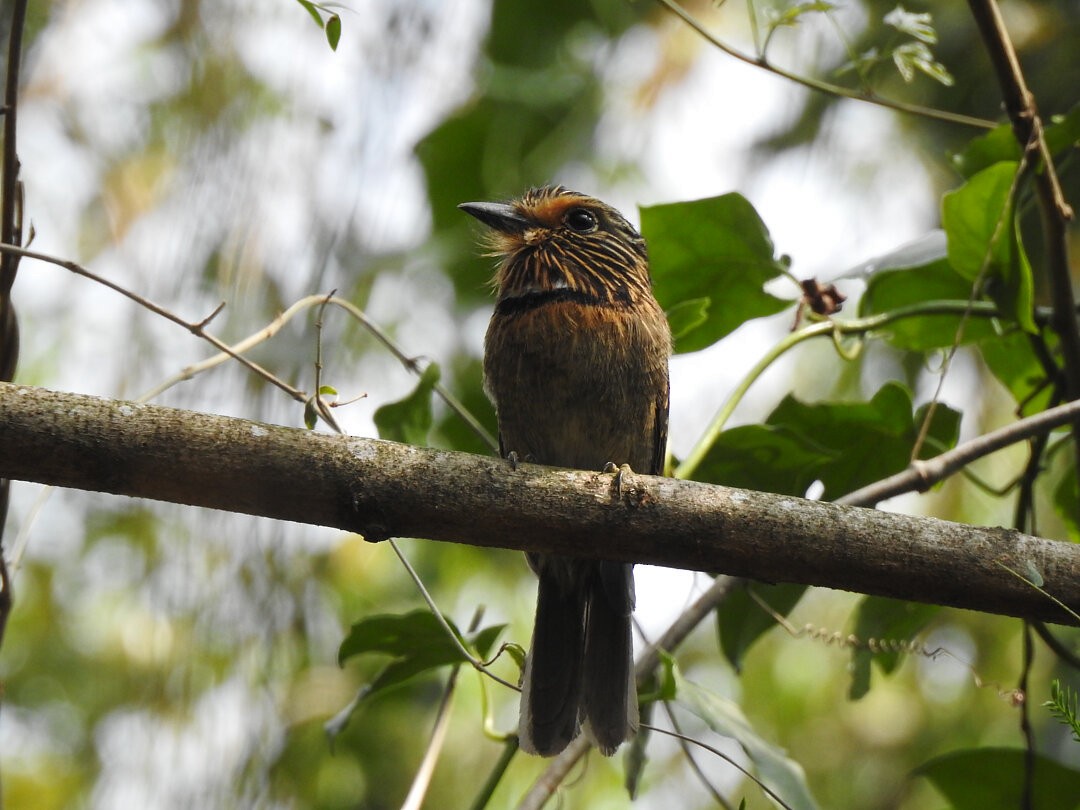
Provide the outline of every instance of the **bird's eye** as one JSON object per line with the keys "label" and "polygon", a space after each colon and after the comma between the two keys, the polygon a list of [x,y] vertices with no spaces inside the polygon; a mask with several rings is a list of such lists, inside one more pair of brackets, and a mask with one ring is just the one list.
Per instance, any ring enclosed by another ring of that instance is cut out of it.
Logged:
{"label": "bird's eye", "polygon": [[596,230],[598,225],[596,216],[588,210],[583,208],[574,208],[567,212],[564,218],[564,222],[573,230],[580,233],[588,233]]}

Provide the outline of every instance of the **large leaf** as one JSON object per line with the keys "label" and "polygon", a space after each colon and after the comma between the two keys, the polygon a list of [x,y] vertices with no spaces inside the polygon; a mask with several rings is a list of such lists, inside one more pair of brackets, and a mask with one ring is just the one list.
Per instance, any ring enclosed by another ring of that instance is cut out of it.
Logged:
{"label": "large leaf", "polygon": [[1015,202],[1014,185],[1018,170],[1017,162],[1006,161],[994,164],[973,176],[960,188],[945,195],[942,204],[942,221],[948,240],[948,258],[955,271],[968,280],[983,279],[985,289],[1002,310],[1003,316],[1015,319],[1025,331],[1036,332],[1033,317],[1033,282],[1031,269],[1019,238],[1019,230],[1014,220]]}
{"label": "large leaf", "polygon": [[954,345],[958,339],[962,343],[986,338],[995,334],[991,319],[965,314],[963,307],[958,311],[934,311],[935,302],[950,302],[965,304],[970,300],[972,283],[955,272],[947,259],[940,257],[914,267],[883,268],[869,276],[866,290],[860,301],[860,316],[868,316],[921,306],[923,311],[892,321],[878,332],[889,342],[899,348],[921,352]]}
{"label": "large leaf", "polygon": [[[830,451],[830,458],[818,471],[820,479],[825,486],[824,498],[831,499],[907,468],[925,412],[923,408],[913,414],[910,393],[899,383],[887,383],[867,402],[805,404],[792,397],[785,398],[769,417],[768,423],[797,431]],[[919,458],[929,457],[953,445],[958,435],[960,413],[940,403],[935,409],[928,432],[928,441],[921,449]]]}
{"label": "large leaf", "polygon": [[[876,660],[886,673],[894,671],[903,653],[890,648],[890,641],[902,645],[912,640],[940,610],[938,606],[919,604],[880,597],[864,597],[858,606],[853,634],[862,643],[852,651],[852,681],[848,695],[853,699],[860,699],[869,690],[871,673],[871,662]],[[878,648],[878,652],[872,651],[871,646]]]}
{"label": "large leaf", "polygon": [[[364,654],[390,655],[393,659],[363,692],[365,697],[399,684],[421,673],[450,664],[463,663],[467,660],[442,625],[430,611],[418,610],[406,614],[369,616],[354,624],[339,648],[339,664],[352,657]],[[451,628],[465,647],[473,649],[479,657],[486,657],[505,625],[496,625],[482,629],[466,638],[448,621]]]}
{"label": "large leaf", "polygon": [[[997,379],[1010,391],[1017,404],[1023,404],[1024,415],[1028,415],[1042,411],[1047,407],[1054,387],[1047,384],[1046,370],[1036,354],[1030,336],[1017,329],[1000,334],[993,334],[978,342],[978,347],[984,362]],[[1047,353],[1053,353],[1055,338],[1052,332],[1045,332],[1045,339],[1051,342]]]}
{"label": "large leaf", "polygon": [[987,132],[974,138],[966,144],[962,150],[952,156],[952,164],[965,179],[969,179],[981,171],[1001,162],[1018,162],[1022,155],[1011,124],[1002,124]]}
{"label": "large leaf", "polygon": [[810,485],[820,477],[820,470],[836,457],[835,451],[818,443],[801,431],[766,424],[741,426],[723,432],[711,448],[695,474],[697,480],[747,489],[803,496]]}
{"label": "large leaf", "polygon": [[763,284],[785,271],[783,263],[775,257],[773,244],[766,227],[751,204],[739,194],[731,194],[694,201],[641,208],[642,232],[648,242],[655,294],[663,307],[673,314],[672,321],[677,332],[676,352],[688,352],[703,349],[721,339],[747,320],[776,313],[792,304],[763,291]]}
{"label": "large leaf", "polygon": [[[970,178],[982,170],[1002,161],[1020,161],[1021,151],[1011,124],[1001,124],[989,132],[972,139],[963,149],[952,158],[954,167],[966,178]],[[1045,137],[1051,154],[1057,154],[1075,145],[1080,138],[1080,104],[1076,104],[1067,114],[1053,116],[1045,126]]]}
{"label": "large leaf", "polygon": [[1023,790],[1027,753],[1021,749],[984,748],[954,752],[935,758],[916,769],[915,774],[927,777],[945,797],[952,810],[1015,810],[1020,807],[1028,807],[1032,810],[1075,810],[1080,807],[1080,772],[1066,767],[1041,755],[1034,755],[1033,788],[1033,802],[1029,805],[1024,803]]}
{"label": "large leaf", "polygon": [[433,422],[431,402],[432,392],[440,376],[439,367],[432,362],[423,372],[414,390],[405,398],[382,406],[375,411],[373,419],[378,430],[380,438],[416,445],[425,445]]}
{"label": "large leaf", "polygon": [[688,709],[704,721],[714,732],[734,739],[744,750],[754,766],[758,778],[793,810],[815,810],[818,806],[810,792],[802,766],[789,758],[783,750],[759,736],[736,703],[709,691],[685,679],[676,668],[675,673],[677,692],[676,702]]}
{"label": "large leaf", "polygon": [[[898,383],[886,383],[869,402],[804,403],[791,396],[784,398],[763,425],[738,427],[722,433],[697,471],[700,480],[732,486],[801,496],[816,479],[825,484],[825,498],[833,499],[869,483],[903,470],[909,463],[925,409],[913,414],[910,393]],[[961,415],[946,405],[936,407],[926,441],[919,454],[923,459],[955,444]]]}

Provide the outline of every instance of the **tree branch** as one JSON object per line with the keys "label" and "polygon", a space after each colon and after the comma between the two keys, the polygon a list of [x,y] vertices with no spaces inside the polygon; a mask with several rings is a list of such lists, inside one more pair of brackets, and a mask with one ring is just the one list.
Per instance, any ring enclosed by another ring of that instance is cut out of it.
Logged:
{"label": "tree branch", "polygon": [[[634,476],[619,495],[612,475],[521,464],[515,469],[502,460],[360,438],[337,436],[173,409],[5,384],[0,386],[0,476],[206,507],[357,531],[371,541],[397,536],[636,562],[746,576],[769,582],[794,582],[1068,624],[1077,620],[1053,600],[1080,611],[1080,547],[997,528],[985,528],[651,476]],[[1010,571],[1039,582],[1044,593]]]}
{"label": "tree branch", "polygon": [[[1080,326],[1077,321],[1069,258],[1068,224],[1074,215],[1062,192],[1033,95],[1027,86],[1017,56],[995,0],[968,0],[971,12],[985,43],[1001,89],[1005,107],[1017,140],[1031,160],[1045,243],[1047,271],[1053,298],[1053,328],[1059,337],[1063,357],[1066,394],[1068,400],[1080,399]],[[1080,419],[1074,423],[1074,433],[1080,432]],[[1080,442],[1074,448],[1080,465]]]}
{"label": "tree branch", "polygon": [[1033,438],[1080,418],[1080,401],[1075,401],[1049,409],[968,441],[929,460],[916,460],[905,470],[836,499],[836,503],[846,505],[873,506],[884,500],[909,492],[923,492],[976,460],[1013,444]]}

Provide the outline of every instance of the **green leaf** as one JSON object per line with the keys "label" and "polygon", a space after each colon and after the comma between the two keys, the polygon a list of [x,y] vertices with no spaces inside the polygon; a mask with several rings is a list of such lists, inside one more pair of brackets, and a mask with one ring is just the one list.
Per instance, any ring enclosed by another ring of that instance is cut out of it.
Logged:
{"label": "green leaf", "polygon": [[1044,708],[1048,708],[1053,716],[1061,723],[1069,727],[1072,733],[1074,741],[1080,742],[1080,703],[1075,692],[1067,686],[1062,687],[1059,679],[1054,679],[1051,684],[1050,699],[1042,704]]}
{"label": "green leaf", "polygon": [[800,431],[766,425],[746,425],[723,431],[699,467],[695,476],[696,480],[747,489],[802,496],[813,482],[820,477],[820,470],[835,458],[835,453],[830,449],[812,440]]}
{"label": "green leaf", "polygon": [[947,237],[947,255],[954,269],[964,278],[974,282],[987,267],[993,272],[1000,272],[1000,268],[1010,262],[1009,243],[1011,206],[1010,201],[1018,166],[1015,162],[1000,162],[982,170],[959,188],[944,195],[942,205],[942,221]]}
{"label": "green leaf", "polygon": [[[1011,125],[1005,122],[986,133],[974,138],[958,153],[952,156],[952,164],[964,178],[969,178],[996,163],[1006,161],[1019,162],[1022,153]],[[1080,102],[1067,113],[1051,117],[1045,126],[1044,134],[1050,154],[1056,155],[1075,146],[1080,139]]]}
{"label": "green leaf", "polygon": [[[1026,752],[1020,749],[981,748],[953,752],[931,760],[916,769],[914,773],[928,778],[947,800],[951,810],[1014,810],[1019,807],[1026,807],[1023,796]],[[1066,767],[1041,755],[1034,755],[1033,788],[1034,799],[1030,810],[1075,810],[1080,807],[1080,772]]]}
{"label": "green leaf", "polygon": [[[444,666],[467,661],[441,624],[429,610],[417,610],[406,614],[369,616],[354,624],[339,649],[339,664],[357,655],[370,654],[390,655],[394,658],[364,691],[366,697],[397,685],[424,672]],[[494,642],[506,625],[498,625],[482,629],[465,639],[453,624],[448,621],[453,631],[467,648],[473,648],[479,657],[486,657]]]}
{"label": "green leaf", "polygon": [[1001,162],[1018,162],[1021,157],[1021,151],[1010,124],[1001,124],[988,132],[972,139],[957,153],[952,156],[952,164],[965,179],[969,179],[979,172]]}
{"label": "green leaf", "polygon": [[[762,425],[744,426],[723,432],[699,468],[698,480],[738,487],[801,496],[816,479],[825,484],[825,498],[831,499],[907,468],[922,417],[913,413],[910,393],[898,383],[887,383],[867,402],[849,402],[806,404],[791,396],[784,399]],[[955,443],[960,414],[947,406],[937,406],[921,456],[926,458]]]}
{"label": "green leaf", "polygon": [[519,670],[523,672],[525,667],[527,652],[520,644],[512,643],[506,643],[503,649],[517,665]]}
{"label": "green leaf", "polygon": [[799,601],[806,590],[806,586],[790,584],[767,585],[756,583],[747,583],[744,587],[736,588],[717,608],[717,629],[721,648],[725,656],[737,672],[741,671],[744,656],[751,646],[766,632],[777,626],[777,620],[763,609],[751,595],[751,590],[776,613],[786,617]]}
{"label": "green leaf", "polygon": [[[831,499],[907,468],[921,422],[921,413],[913,414],[910,393],[901,384],[890,382],[885,385],[867,402],[805,404],[792,397],[785,398],[768,418],[768,423],[797,431],[829,451],[829,458],[818,470],[818,476],[825,486],[824,498]],[[923,447],[920,457],[927,457],[955,444],[961,414],[947,406],[939,405],[936,409],[927,436],[932,441]]]}
{"label": "green leaf", "polygon": [[674,305],[665,312],[671,331],[673,340],[677,342],[683,337],[707,322],[709,308],[712,301],[708,298],[697,298],[682,301]]}
{"label": "green leaf", "polygon": [[[1044,410],[1048,405],[1054,388],[1047,384],[1046,372],[1035,353],[1030,337],[1022,331],[1014,329],[999,335],[991,334],[978,343],[979,352],[987,366],[994,375],[1012,394],[1017,404],[1024,403],[1024,414],[1028,415]],[[1052,354],[1054,347],[1052,343],[1048,348]],[[1053,339],[1049,333],[1046,338]]]}
{"label": "green leaf", "polygon": [[1080,140],[1080,103],[1076,103],[1069,112],[1063,115],[1052,116],[1045,128],[1044,136],[1049,150],[1052,155],[1062,152],[1077,145]]}
{"label": "green leaf", "polygon": [[640,707],[640,724],[639,729],[624,749],[623,755],[624,777],[623,784],[628,796],[633,800],[638,797],[641,781],[648,762],[648,745],[651,741],[652,721],[656,702],[647,702]]}
{"label": "green leaf", "polygon": [[1033,317],[1033,278],[1014,221],[1014,182],[1019,165],[1014,162],[1000,162],[980,171],[960,188],[945,195],[942,204],[942,220],[948,240],[948,259],[957,273],[969,280],[984,279],[984,287],[1005,314],[1014,317],[1025,331],[1036,332]]}
{"label": "green leaf", "polygon": [[1053,490],[1053,503],[1055,511],[1064,524],[1067,533],[1070,540],[1075,543],[1080,541],[1080,482],[1077,475],[1074,452],[1065,453],[1067,459],[1061,476]]}
{"label": "green leaf", "polygon": [[321,15],[319,13],[315,4],[309,0],[296,0],[300,5],[305,8],[318,26],[322,29],[324,25]]}
{"label": "green leaf", "polygon": [[1026,251],[1023,246],[1021,227],[1019,218],[1014,218],[1013,225],[1012,264],[1002,286],[992,285],[989,291],[991,296],[1004,312],[1014,316],[1020,327],[1030,334],[1037,334],[1039,330],[1034,321],[1034,277]]}
{"label": "green leaf", "polygon": [[[864,597],[858,606],[853,634],[862,644],[852,649],[852,680],[848,695],[853,701],[863,697],[869,689],[871,674],[871,662],[876,660],[884,672],[891,673],[899,663],[902,653],[886,650],[889,642],[905,643],[911,641],[940,610],[937,606],[914,603],[880,597]],[[870,649],[871,642],[884,651],[874,652]]]}
{"label": "green leaf", "polygon": [[468,642],[467,646],[481,659],[487,659],[497,639],[506,627],[505,623],[491,626],[479,630],[467,637]]}
{"label": "green leaf", "polygon": [[884,269],[871,275],[859,304],[859,313],[861,317],[920,307],[922,312],[914,310],[911,315],[893,320],[878,332],[891,344],[902,349],[921,352],[954,345],[958,337],[964,343],[995,336],[993,320],[983,317],[963,316],[962,312],[935,312],[933,307],[936,302],[964,303],[970,300],[972,282],[959,276],[943,257],[920,266],[898,269]]}
{"label": "green leaf", "polygon": [[380,438],[410,444],[425,445],[433,420],[431,402],[431,395],[440,375],[439,367],[433,363],[424,370],[416,387],[408,396],[401,400],[383,405],[375,411],[373,418],[379,433]]}
{"label": "green leaf", "polygon": [[676,670],[677,696],[676,702],[702,719],[714,732],[734,739],[745,751],[762,783],[777,794],[792,810],[815,810],[818,806],[810,792],[802,766],[789,758],[781,748],[764,740],[754,730],[738,705],[685,679]]}
{"label": "green leaf", "polygon": [[[776,258],[773,243],[765,226],[751,204],[741,195],[733,193],[708,199],[641,208],[642,231],[648,242],[655,295],[668,312],[681,305],[687,308],[676,324],[683,331],[676,345],[676,352],[690,352],[708,347],[748,320],[776,313],[790,306],[792,302],[781,300],[765,292],[762,285],[786,271],[783,263]],[[692,316],[706,316],[692,325]]]}
{"label": "green leaf", "polygon": [[338,14],[334,14],[327,19],[325,30],[327,41],[333,51],[336,51],[341,35],[341,20]]}
{"label": "green leaf", "polygon": [[656,700],[663,700],[670,701],[676,698],[678,690],[676,679],[676,671],[677,665],[674,657],[670,654],[663,650],[659,650],[660,665],[657,672],[657,695]]}

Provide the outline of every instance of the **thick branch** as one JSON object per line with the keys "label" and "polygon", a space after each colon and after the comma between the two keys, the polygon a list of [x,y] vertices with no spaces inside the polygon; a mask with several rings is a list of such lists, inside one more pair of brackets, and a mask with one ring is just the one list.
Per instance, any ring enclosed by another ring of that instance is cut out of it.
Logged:
{"label": "thick branch", "polygon": [[0,386],[0,476],[194,505],[341,528],[377,541],[392,536],[412,536],[467,544],[598,557],[733,574],[771,582],[795,582],[1062,623],[1077,623],[1069,613],[1020,577],[1041,578],[1043,590],[1073,610],[1080,611],[1080,546],[1032,537],[1004,529],[986,528],[650,476],[634,476],[619,495],[612,475],[506,463],[496,459],[261,424],[249,421],[4,384]]}

